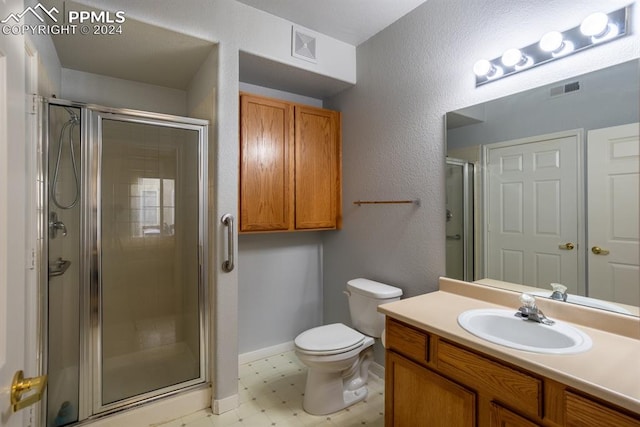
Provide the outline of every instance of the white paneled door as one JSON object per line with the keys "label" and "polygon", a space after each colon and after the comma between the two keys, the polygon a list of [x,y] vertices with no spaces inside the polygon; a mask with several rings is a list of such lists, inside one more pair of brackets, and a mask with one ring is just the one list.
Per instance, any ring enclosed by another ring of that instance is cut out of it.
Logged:
{"label": "white paneled door", "polygon": [[640,232],[639,228],[640,218],[640,145],[639,134],[640,122],[590,131],[587,138],[588,170],[588,296],[633,305],[640,305]]}
{"label": "white paneled door", "polygon": [[[17,427],[23,425],[23,411],[13,413],[10,402],[11,384],[16,371],[25,369],[26,299],[26,256],[25,191],[26,185],[25,136],[25,43],[23,35],[0,35],[0,427]],[[24,2],[15,0],[0,1],[0,20],[4,20],[12,13],[22,13]],[[34,373],[26,372],[27,376]]]}
{"label": "white paneled door", "polygon": [[570,293],[577,293],[579,264],[578,260],[579,234],[578,222],[579,206],[579,132],[566,132],[559,134],[488,145],[485,153],[487,170],[486,180],[487,196],[487,259],[488,277],[514,283],[524,284],[549,289],[550,282],[564,283]]}

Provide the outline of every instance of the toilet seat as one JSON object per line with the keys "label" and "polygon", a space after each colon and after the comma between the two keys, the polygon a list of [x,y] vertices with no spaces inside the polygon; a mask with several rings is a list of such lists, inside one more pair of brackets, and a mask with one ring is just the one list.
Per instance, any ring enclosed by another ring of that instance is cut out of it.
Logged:
{"label": "toilet seat", "polygon": [[304,353],[312,355],[332,355],[347,352],[362,346],[365,340],[365,335],[341,323],[335,323],[310,329],[297,336],[294,342],[297,350]]}

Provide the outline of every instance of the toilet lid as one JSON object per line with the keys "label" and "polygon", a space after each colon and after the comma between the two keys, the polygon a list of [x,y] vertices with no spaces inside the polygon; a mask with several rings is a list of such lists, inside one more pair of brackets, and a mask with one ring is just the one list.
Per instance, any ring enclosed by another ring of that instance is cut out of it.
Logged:
{"label": "toilet lid", "polygon": [[300,349],[306,351],[331,354],[341,352],[348,351],[361,345],[364,340],[365,336],[357,331],[340,323],[336,323],[310,329],[300,334],[294,341],[296,346]]}

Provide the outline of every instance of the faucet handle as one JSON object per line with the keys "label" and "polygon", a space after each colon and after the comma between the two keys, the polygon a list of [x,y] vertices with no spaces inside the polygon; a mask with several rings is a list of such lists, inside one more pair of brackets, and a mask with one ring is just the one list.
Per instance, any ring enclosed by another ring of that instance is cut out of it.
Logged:
{"label": "faucet handle", "polygon": [[535,297],[530,294],[526,293],[522,293],[520,296],[520,301],[524,307],[531,308],[535,308],[536,306],[535,301]]}
{"label": "faucet handle", "polygon": [[556,291],[561,293],[562,294],[566,292],[567,291],[567,287],[559,283],[551,283],[550,285],[553,291],[556,292]]}

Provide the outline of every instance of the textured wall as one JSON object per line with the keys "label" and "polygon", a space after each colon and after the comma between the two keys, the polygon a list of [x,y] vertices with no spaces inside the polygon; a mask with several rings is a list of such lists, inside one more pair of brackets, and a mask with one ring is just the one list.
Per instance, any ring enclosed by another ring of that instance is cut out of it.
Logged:
{"label": "textured wall", "polygon": [[[637,57],[640,53],[637,31],[631,36],[489,84],[476,89],[472,66],[479,58],[495,58],[508,48],[525,46],[536,41],[546,31],[567,29],[579,24],[583,17],[604,7],[607,12],[626,5],[629,1],[564,0],[533,2],[529,0],[430,0],[357,48],[357,85],[324,103],[326,107],[341,110],[343,114],[344,227],[342,231],[326,234],[324,241],[324,322],[349,321],[347,302],[341,292],[347,279],[362,276],[402,287],[406,297],[437,290],[437,277],[445,273],[444,148],[443,116],[446,112],[580,74]],[[422,206],[395,205],[353,206],[352,201],[360,199],[399,199],[422,198]],[[377,361],[382,362],[381,349],[377,348]],[[632,22],[638,22],[636,5]]]}

